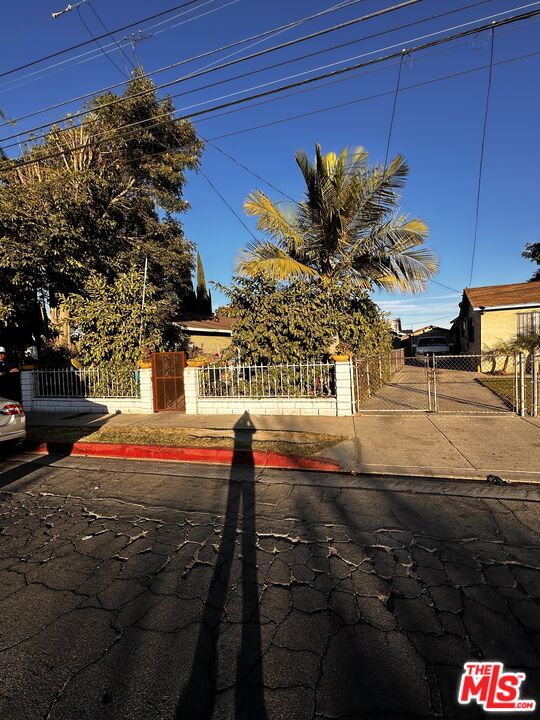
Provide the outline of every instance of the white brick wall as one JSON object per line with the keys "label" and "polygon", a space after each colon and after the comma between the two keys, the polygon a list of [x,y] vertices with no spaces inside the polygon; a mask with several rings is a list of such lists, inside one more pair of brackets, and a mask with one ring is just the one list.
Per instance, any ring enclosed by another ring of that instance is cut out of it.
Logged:
{"label": "white brick wall", "polygon": [[184,373],[186,408],[186,414],[242,414],[245,410],[254,415],[322,415],[335,416],[337,412],[336,398],[320,399],[282,398],[204,398],[198,397],[198,368],[186,367]]}
{"label": "white brick wall", "polygon": [[22,401],[25,410],[48,412],[114,413],[119,412],[124,413],[147,414],[153,413],[153,399],[151,369],[140,369],[140,382],[141,398],[90,398],[34,397],[33,392],[34,383],[33,371],[22,371],[21,376]]}

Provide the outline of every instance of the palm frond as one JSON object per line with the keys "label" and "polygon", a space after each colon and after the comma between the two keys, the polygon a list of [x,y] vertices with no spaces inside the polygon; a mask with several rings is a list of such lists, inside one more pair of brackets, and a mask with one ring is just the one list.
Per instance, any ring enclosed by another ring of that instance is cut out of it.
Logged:
{"label": "palm frond", "polygon": [[277,245],[267,241],[251,241],[240,254],[236,267],[236,273],[240,275],[254,276],[261,275],[273,280],[284,280],[294,277],[317,276],[318,274],[316,270],[294,258]]}
{"label": "palm frond", "polygon": [[296,209],[294,205],[288,204],[279,205],[273,202],[261,191],[257,190],[249,195],[244,203],[245,213],[258,218],[257,225],[258,230],[265,232],[275,239],[279,244],[288,249],[296,248],[302,245],[303,239],[296,227]]}

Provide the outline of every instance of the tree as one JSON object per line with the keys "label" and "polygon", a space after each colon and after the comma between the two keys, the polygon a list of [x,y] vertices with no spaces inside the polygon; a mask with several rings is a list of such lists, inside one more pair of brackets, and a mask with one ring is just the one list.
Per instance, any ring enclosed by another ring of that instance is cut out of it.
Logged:
{"label": "tree", "polygon": [[110,283],[135,265],[141,268],[148,257],[149,277],[161,299],[167,297],[180,304],[189,290],[193,261],[193,246],[184,236],[182,226],[174,215],[187,210],[188,204],[182,197],[186,170],[198,168],[202,145],[190,122],[174,120],[172,100],[157,98],[154,85],[140,70],[132,78],[122,97],[108,93],[92,100],[87,107],[88,115],[75,117],[61,127],[54,126],[39,139],[31,140],[21,158],[0,163],[0,281],[4,292],[3,301],[16,309],[11,321],[21,323],[20,308],[33,308],[28,333],[37,336],[51,334],[42,307],[57,308],[60,297],[79,292],[93,271]]}
{"label": "tree", "polygon": [[271,238],[249,243],[236,268],[239,274],[253,276],[261,273],[275,280],[308,277],[338,281],[346,278],[359,288],[368,290],[377,287],[389,290],[420,291],[425,289],[430,278],[436,273],[438,262],[432,251],[422,246],[428,234],[428,228],[422,220],[398,214],[399,191],[403,188],[409,168],[401,155],[396,156],[387,167],[378,165],[370,167],[367,163],[368,153],[361,147],[350,153],[345,148],[338,157],[334,152],[323,155],[317,143],[315,163],[311,164],[303,150],[296,153],[296,161],[302,173],[306,186],[306,197],[297,203],[275,203],[259,189],[249,195],[244,205],[247,214],[258,218],[257,227]]}
{"label": "tree", "polygon": [[328,284],[319,279],[313,280],[298,278],[286,283],[280,283],[261,275],[254,277],[237,277],[230,288],[219,287],[228,297],[230,304],[227,308],[227,315],[237,318],[233,329],[233,342],[240,350],[242,360],[247,362],[272,364],[327,359],[331,348],[338,338],[356,353],[369,355],[391,349],[391,336],[389,322],[366,294],[346,280],[338,284]]}
{"label": "tree", "polygon": [[[172,349],[186,346],[186,336],[173,322],[175,315],[174,303],[167,299],[158,299],[159,294],[157,288],[151,284],[146,287],[146,301],[143,315],[141,301],[143,289],[143,276],[136,268],[131,268],[127,273],[120,273],[113,283],[108,283],[104,276],[94,273],[90,275],[81,293],[69,295],[65,300],[75,332],[77,355],[83,364],[90,366],[111,365],[130,368],[136,365],[145,349],[150,351]],[[142,317],[143,343],[139,345]]]}
{"label": "tree", "polygon": [[212,306],[211,295],[207,289],[205,275],[200,253],[197,251],[197,312],[204,315],[212,315]]}
{"label": "tree", "polygon": [[[540,266],[540,248],[540,242],[536,243],[530,243],[525,246],[525,250],[522,254],[522,256],[534,262]],[[540,281],[540,267],[539,268],[530,279],[530,281]]]}

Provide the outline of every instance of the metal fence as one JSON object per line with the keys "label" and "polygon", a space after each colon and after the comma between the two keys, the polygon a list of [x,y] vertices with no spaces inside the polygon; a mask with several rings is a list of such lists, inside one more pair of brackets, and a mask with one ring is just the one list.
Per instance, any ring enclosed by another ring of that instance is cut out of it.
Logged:
{"label": "metal fence", "polygon": [[488,353],[473,355],[430,355],[404,358],[402,362],[391,364],[379,357],[356,360],[353,367],[353,380],[356,412],[368,413],[393,412],[407,413],[420,412],[475,414],[492,414],[511,413],[538,416],[540,397],[540,349],[529,353]]}
{"label": "metal fence", "polygon": [[373,398],[377,396],[377,392],[387,384],[398,372],[402,370],[407,360],[403,349],[397,349],[386,353],[365,357],[354,358],[352,362],[352,373],[354,404],[357,412]]}
{"label": "metal fence", "polygon": [[140,383],[139,372],[128,369],[91,368],[83,369],[68,368],[64,369],[38,370],[34,371],[34,397],[86,398],[140,398]]}
{"label": "metal fence", "polygon": [[199,368],[198,375],[199,397],[203,397],[295,398],[335,398],[335,367],[334,363],[313,362],[299,364],[261,365],[210,365]]}

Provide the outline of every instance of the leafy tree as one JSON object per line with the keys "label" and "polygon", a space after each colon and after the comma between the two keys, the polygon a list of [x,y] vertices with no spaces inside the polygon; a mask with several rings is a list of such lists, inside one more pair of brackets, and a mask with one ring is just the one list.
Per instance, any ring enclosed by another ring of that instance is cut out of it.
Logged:
{"label": "leafy tree", "polygon": [[[540,242],[536,243],[530,243],[525,246],[525,250],[522,254],[522,256],[534,262],[540,266],[540,248]],[[539,268],[530,279],[530,281],[540,281],[540,267]]]}
{"label": "leafy tree", "polygon": [[339,283],[329,283],[319,279],[308,281],[300,277],[284,285],[259,275],[253,278],[237,277],[230,288],[219,286],[229,299],[227,314],[237,318],[233,331],[233,343],[240,349],[242,360],[257,363],[285,363],[328,358],[329,353],[337,338],[359,354],[370,354],[391,349],[390,327],[385,317],[365,293],[346,280]]}
{"label": "leafy tree", "polygon": [[399,191],[403,188],[409,168],[401,155],[396,156],[387,167],[367,165],[368,153],[361,147],[350,153],[345,148],[338,157],[334,152],[322,155],[320,146],[316,145],[316,160],[312,164],[303,151],[296,152],[296,160],[306,184],[306,196],[297,203],[275,203],[258,189],[248,197],[244,205],[247,214],[258,218],[257,227],[271,238],[249,243],[237,267],[238,274],[252,276],[262,273],[275,280],[306,277],[340,280],[347,279],[357,288],[370,289],[374,286],[388,290],[417,291],[425,289],[429,280],[436,272],[438,265],[435,255],[423,245],[429,230],[422,220],[399,214]]}
{"label": "leafy tree", "polygon": [[[109,365],[133,367],[137,364],[145,350],[163,350],[186,346],[186,337],[178,327],[172,324],[175,314],[174,304],[167,298],[159,299],[157,288],[151,284],[147,286],[145,307],[143,317],[141,303],[143,287],[143,277],[137,269],[131,268],[128,272],[122,273],[111,283],[103,276],[93,273],[89,276],[82,293],[72,294],[65,299],[75,331],[75,341],[78,357],[85,366]],[[141,326],[141,316],[143,320],[143,343],[139,348],[139,338]]]}
{"label": "leafy tree", "polygon": [[[109,107],[107,103],[120,100],[119,96],[108,93],[92,100],[87,107],[91,112],[48,131],[44,136],[29,143],[20,159],[0,163],[0,281],[4,290],[3,303],[15,308],[12,321],[21,324],[20,309],[33,307],[27,334],[46,335],[50,330],[41,310],[44,306],[57,307],[60,297],[80,291],[92,271],[112,282],[135,265],[142,267],[145,256],[149,264],[149,278],[161,298],[167,297],[180,303],[189,290],[193,261],[193,246],[184,236],[181,223],[172,215],[186,210],[189,206],[182,196],[186,170],[198,168],[202,145],[190,122],[174,120],[171,99],[157,99],[154,84],[139,71],[134,75],[119,102]],[[133,127],[117,130],[122,126],[134,123]]]}
{"label": "leafy tree", "polygon": [[212,315],[212,306],[211,295],[207,289],[205,275],[200,253],[197,251],[197,309],[200,314],[207,315]]}

